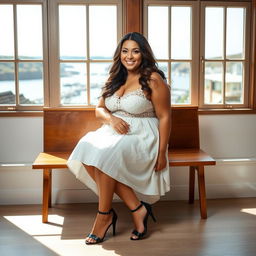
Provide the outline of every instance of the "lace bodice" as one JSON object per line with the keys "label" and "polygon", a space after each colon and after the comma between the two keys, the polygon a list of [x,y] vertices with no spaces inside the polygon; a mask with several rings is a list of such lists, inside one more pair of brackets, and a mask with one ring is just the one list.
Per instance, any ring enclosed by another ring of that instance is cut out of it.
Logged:
{"label": "lace bodice", "polygon": [[121,97],[115,94],[105,99],[105,104],[110,112],[133,117],[155,117],[154,107],[153,106],[151,101],[147,99],[142,89],[138,88],[139,89],[126,93],[122,96]]}

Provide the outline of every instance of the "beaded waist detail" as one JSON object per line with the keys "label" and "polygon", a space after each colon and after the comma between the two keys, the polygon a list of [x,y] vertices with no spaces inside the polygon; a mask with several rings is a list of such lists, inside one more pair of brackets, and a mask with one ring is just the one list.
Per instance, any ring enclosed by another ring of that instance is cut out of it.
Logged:
{"label": "beaded waist detail", "polygon": [[115,114],[128,117],[140,117],[138,118],[147,117],[156,117],[156,115],[154,111],[139,113],[141,114],[132,114],[125,111],[119,110],[112,113]]}

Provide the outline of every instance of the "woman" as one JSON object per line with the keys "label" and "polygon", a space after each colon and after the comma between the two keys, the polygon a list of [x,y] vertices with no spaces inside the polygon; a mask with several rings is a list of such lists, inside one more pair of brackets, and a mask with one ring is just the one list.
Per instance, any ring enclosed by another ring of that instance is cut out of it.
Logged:
{"label": "woman", "polygon": [[85,240],[86,244],[94,244],[102,242],[109,227],[113,224],[113,234],[115,234],[117,216],[112,207],[112,202],[114,193],[120,197],[132,212],[135,227],[130,238],[132,240],[138,240],[144,238],[147,232],[147,220],[150,215],[155,221],[150,204],[156,201],[169,190],[169,167],[167,153],[170,125],[170,92],[163,72],[158,69],[151,48],[143,35],[135,32],[124,36],[117,47],[114,56],[114,61],[110,71],[108,80],[103,88],[103,92],[96,109],[96,117],[102,121],[103,126],[96,131],[88,133],[79,142],[69,158],[68,165],[77,178],[98,194],[99,198],[98,212],[91,232]]}

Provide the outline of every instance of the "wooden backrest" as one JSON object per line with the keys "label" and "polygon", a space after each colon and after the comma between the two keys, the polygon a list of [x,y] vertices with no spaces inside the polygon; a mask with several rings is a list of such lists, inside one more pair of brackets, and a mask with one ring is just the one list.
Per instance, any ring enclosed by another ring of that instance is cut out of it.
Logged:
{"label": "wooden backrest", "polygon": [[[75,146],[81,137],[87,133],[87,132],[95,130],[101,126],[101,122],[96,119],[94,109],[72,109],[50,108],[44,108],[44,152],[63,152],[72,151]],[[198,115],[198,111],[197,107],[172,107],[172,127],[169,145],[171,149],[186,148],[199,148],[199,136]]]}
{"label": "wooden backrest", "polygon": [[90,131],[96,130],[102,124],[95,118],[95,109],[71,109],[49,108],[44,108],[44,152],[65,152],[72,151],[79,140],[85,134]]}
{"label": "wooden backrest", "polygon": [[198,111],[198,107],[172,107],[171,116],[172,116],[171,121],[172,119],[171,128],[171,133],[169,141],[169,148],[171,149],[190,148],[195,148],[199,149],[200,145],[199,136],[199,128]]}

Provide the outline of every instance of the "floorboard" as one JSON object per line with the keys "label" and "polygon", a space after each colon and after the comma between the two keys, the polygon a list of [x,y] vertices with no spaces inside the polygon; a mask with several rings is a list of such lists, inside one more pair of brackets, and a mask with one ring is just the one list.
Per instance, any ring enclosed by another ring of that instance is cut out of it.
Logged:
{"label": "floorboard", "polygon": [[160,201],[153,206],[154,211],[157,218],[157,223],[149,221],[149,235],[144,241],[129,241],[130,232],[133,228],[130,214],[127,208],[121,203],[115,203],[114,207],[118,215],[117,234],[114,238],[109,233],[104,243],[97,245],[84,245],[84,237],[89,232],[94,219],[97,208],[97,204],[90,203],[86,204],[67,204],[55,205],[50,209],[49,224],[41,224],[41,205],[34,205],[0,206],[0,256],[8,256],[50,256],[54,255],[73,256],[111,256],[115,255],[126,256],[222,256],[256,256],[256,198],[243,198],[241,199],[229,199],[207,200],[208,206],[208,220],[201,220],[197,200],[193,206],[184,201]]}

